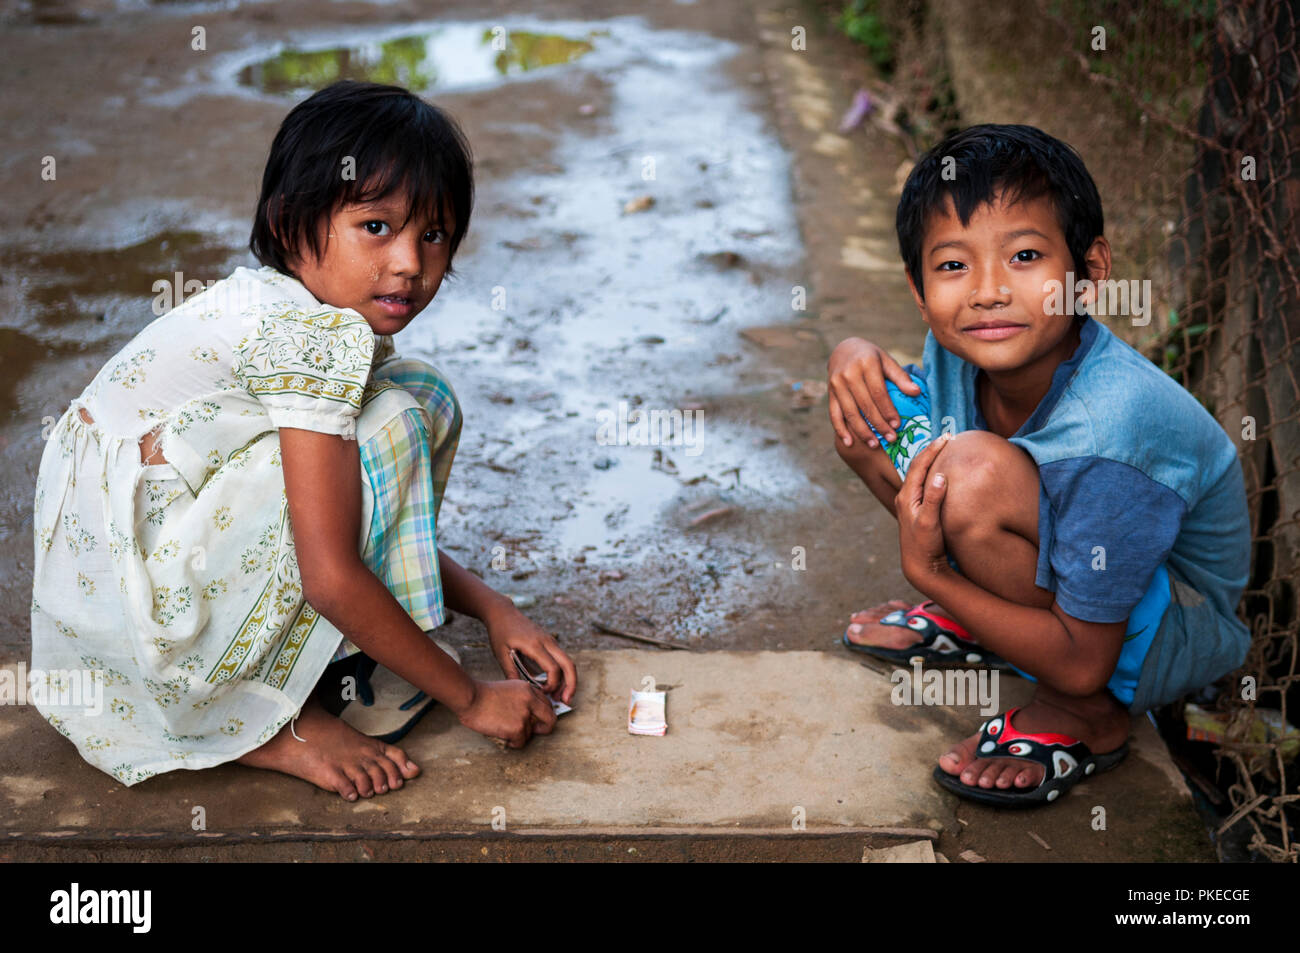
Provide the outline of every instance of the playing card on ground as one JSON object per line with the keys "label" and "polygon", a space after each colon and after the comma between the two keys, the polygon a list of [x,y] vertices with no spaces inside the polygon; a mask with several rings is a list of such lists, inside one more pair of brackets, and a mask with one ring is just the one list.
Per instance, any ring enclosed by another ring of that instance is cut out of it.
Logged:
{"label": "playing card on ground", "polygon": [[632,691],[629,705],[628,730],[631,734],[662,736],[666,731],[665,703],[666,693],[655,691]]}

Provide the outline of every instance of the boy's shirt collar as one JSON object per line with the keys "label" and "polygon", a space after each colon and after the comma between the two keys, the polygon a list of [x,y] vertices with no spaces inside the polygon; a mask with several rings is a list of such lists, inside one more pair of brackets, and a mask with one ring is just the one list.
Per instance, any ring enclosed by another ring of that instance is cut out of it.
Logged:
{"label": "boy's shirt collar", "polygon": [[[1042,428],[1050,417],[1069,382],[1096,342],[1101,326],[1092,316],[1084,314],[1075,318],[1079,323],[1080,341],[1071,357],[1060,364],[1053,373],[1049,390],[1032,413],[1012,437],[1018,437],[1033,433]],[[969,415],[976,429],[989,430],[989,426],[979,406],[974,380],[979,368],[963,360],[963,373],[966,385],[965,390],[970,396]]]}

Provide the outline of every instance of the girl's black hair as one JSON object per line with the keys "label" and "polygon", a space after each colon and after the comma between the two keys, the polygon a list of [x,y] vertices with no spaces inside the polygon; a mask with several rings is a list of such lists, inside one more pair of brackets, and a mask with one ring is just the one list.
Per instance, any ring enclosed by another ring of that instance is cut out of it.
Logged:
{"label": "girl's black hair", "polygon": [[444,208],[454,215],[455,227],[449,236],[448,274],[452,274],[451,261],[468,228],[473,202],[472,158],[466,138],[455,119],[402,87],[347,80],[331,84],[294,107],[281,124],[266,164],[249,249],[261,263],[290,275],[289,257],[301,257],[300,246],[304,238],[314,257],[319,257],[318,224],[342,205],[378,201],[405,187],[411,203],[406,215],[419,214],[440,222]]}
{"label": "girl's black hair", "polygon": [[943,211],[949,196],[964,227],[978,206],[991,202],[1000,191],[1005,201],[1012,203],[1045,195],[1050,196],[1074,263],[1076,278],[1088,277],[1085,255],[1095,238],[1103,233],[1103,213],[1099,193],[1080,156],[1069,145],[1032,126],[1011,124],[982,124],[954,132],[922,156],[906,180],[897,210],[896,225],[901,255],[920,296],[924,298],[921,261],[924,230],[931,214]]}

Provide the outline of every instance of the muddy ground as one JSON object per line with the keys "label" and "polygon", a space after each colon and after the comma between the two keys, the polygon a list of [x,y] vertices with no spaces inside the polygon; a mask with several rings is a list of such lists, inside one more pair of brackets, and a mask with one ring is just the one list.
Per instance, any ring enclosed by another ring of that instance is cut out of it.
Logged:
{"label": "muddy ground", "polygon": [[[919,352],[921,334],[890,247],[876,249],[887,271],[845,263],[862,225],[849,216],[872,172],[889,186],[902,149],[863,130],[848,138],[831,135],[861,60],[805,7],[786,10],[730,1],[704,4],[542,3],[521,16],[511,4],[239,4],[230,9],[188,4],[11,7],[0,65],[6,88],[31,91],[0,106],[11,137],[3,207],[3,506],[0,652],[10,661],[27,653],[32,489],[45,429],[110,356],[152,317],[155,280],[213,280],[252,260],[245,247],[262,164],[279,119],[303,94],[291,70],[336,67],[345,48],[358,74],[431,82],[425,94],[461,119],[477,156],[478,200],[469,236],[456,261],[459,275],[397,340],[399,350],[431,360],[451,376],[465,410],[465,426],[440,529],[441,543],[573,646],[629,645],[592,629],[592,621],[697,647],[829,648],[850,609],[905,593],[892,526],[834,456],[824,399],[796,382],[822,382],[828,350],[845,335],[917,325],[896,343]],[[621,408],[684,412],[683,431],[661,433],[662,446],[605,445],[599,427]],[[499,73],[486,38],[497,25],[551,53],[549,64]],[[407,38],[434,36],[424,68],[392,65]],[[472,648],[482,631],[465,619],[452,632]],[[790,50],[793,24],[809,30],[811,51]],[[805,89],[812,68],[844,81]],[[875,208],[887,221],[895,198],[882,187]],[[40,178],[45,155],[57,160],[55,181]],[[382,42],[385,60],[357,66]],[[191,49],[201,26],[207,49]]]}
{"label": "muddy ground", "polygon": [[[896,525],[836,457],[820,384],[832,346],[853,333],[881,342],[902,362],[919,359],[925,331],[908,294],[892,231],[903,146],[869,123],[842,136],[835,130],[868,68],[859,50],[829,29],[815,6],[746,0],[651,4],[542,0],[521,13],[518,3],[163,3],[93,1],[1,4],[0,75],[9,94],[0,104],[8,139],[0,223],[0,663],[28,659],[32,499],[44,432],[110,356],[151,320],[156,280],[217,280],[251,259],[246,244],[266,149],[304,79],[345,73],[429,85],[422,92],[461,120],[477,155],[478,203],[456,270],[429,309],[395,340],[400,351],[434,361],[455,383],[466,421],[439,528],[440,545],[517,601],[570,648],[624,648],[636,644],[595,630],[593,622],[695,648],[834,651],[850,611],[888,598],[917,596],[898,571]],[[700,427],[658,446],[610,445],[599,438],[603,412],[618,417],[620,408],[687,412]],[[978,851],[993,859],[1040,858],[1014,818],[961,804],[959,822],[979,821]],[[484,630],[460,618],[445,633],[482,666]],[[486,42],[499,26],[516,52],[499,61]],[[940,846],[958,854],[961,829],[952,824]],[[46,155],[56,157],[57,179],[41,178]],[[768,856],[752,844],[740,856]]]}

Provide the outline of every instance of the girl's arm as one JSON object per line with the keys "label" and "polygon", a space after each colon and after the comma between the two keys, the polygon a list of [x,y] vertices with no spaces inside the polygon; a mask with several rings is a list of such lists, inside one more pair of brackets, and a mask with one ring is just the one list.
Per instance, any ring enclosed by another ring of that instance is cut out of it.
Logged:
{"label": "girl's arm", "polygon": [[507,739],[515,747],[522,746],[533,732],[550,733],[556,716],[545,698],[524,681],[476,682],[426,635],[361,559],[358,548],[362,510],[361,471],[358,443],[338,436],[291,428],[279,429],[285,487],[305,600],[366,654],[450,708],[469,727],[484,734]]}
{"label": "girl's arm", "polygon": [[443,586],[444,604],[448,608],[487,623],[515,609],[514,604],[508,597],[493,590],[475,574],[465,569],[457,563],[443,550],[439,549],[439,569]]}
{"label": "girl's arm", "polygon": [[480,620],[486,625],[494,654],[507,677],[514,677],[515,673],[509,655],[512,648],[534,661],[547,672],[546,686],[549,693],[567,704],[571,703],[577,687],[576,667],[568,655],[561,650],[553,638],[521,613],[509,598],[496,592],[477,576],[462,567],[443,551],[439,549],[439,565],[446,606]]}

